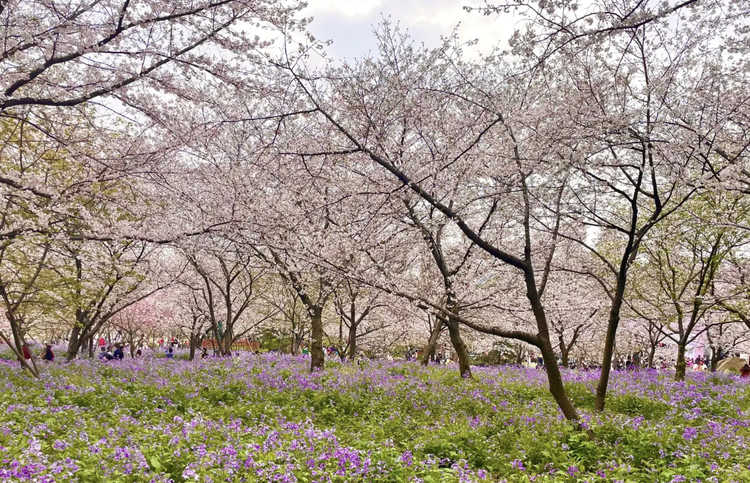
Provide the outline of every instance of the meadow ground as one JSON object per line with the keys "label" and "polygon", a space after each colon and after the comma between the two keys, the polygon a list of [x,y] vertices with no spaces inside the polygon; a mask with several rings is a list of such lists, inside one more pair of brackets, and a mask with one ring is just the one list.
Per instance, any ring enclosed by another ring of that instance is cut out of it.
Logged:
{"label": "meadow ground", "polygon": [[473,368],[474,380],[461,380],[453,366],[424,367],[408,362],[369,361],[359,364],[344,364],[328,361],[326,370],[310,375],[308,358],[277,355],[248,355],[229,360],[186,361],[151,358],[113,362],[86,361],[50,364],[39,381],[26,376],[10,361],[0,361],[0,481],[306,481],[427,481],[750,481],[750,385],[737,378],[695,373],[684,384],[671,381],[671,374],[649,371],[613,373],[607,410],[600,415],[592,411],[597,372],[564,371],[565,382],[590,432],[578,431],[564,421],[546,389],[546,377],[540,370],[510,367]]}

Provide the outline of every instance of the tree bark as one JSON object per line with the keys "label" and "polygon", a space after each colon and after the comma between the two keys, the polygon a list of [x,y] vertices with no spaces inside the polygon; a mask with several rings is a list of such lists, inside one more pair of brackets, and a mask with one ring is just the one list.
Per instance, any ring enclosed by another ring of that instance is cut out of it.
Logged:
{"label": "tree bark", "polygon": [[31,356],[30,363],[24,358],[23,351],[24,340],[18,323],[9,310],[6,315],[6,316],[11,326],[11,335],[13,338],[13,342],[14,348],[11,344],[11,341],[6,338],[4,334],[2,336],[3,341],[9,345],[18,358],[19,363],[22,369],[28,370],[34,377],[39,378],[39,371],[37,367],[32,352]]}
{"label": "tree bark", "polygon": [[515,360],[515,364],[518,366],[522,366],[525,358],[525,356],[522,344],[516,344]]}
{"label": "tree bark", "polygon": [[549,384],[549,390],[555,400],[566,418],[570,421],[578,421],[578,415],[565,390],[561,375],[551,343],[547,337],[541,337],[542,343],[540,348],[544,362]]}
{"label": "tree bark", "polygon": [[227,328],[224,332],[221,338],[220,345],[221,356],[232,356],[232,350],[233,334],[230,328]]}
{"label": "tree bark", "polygon": [[66,360],[69,362],[73,360],[77,355],[80,348],[80,342],[81,344],[80,335],[80,328],[76,325],[72,329],[70,334],[66,356]]}
{"label": "tree bark", "polygon": [[431,357],[434,354],[439,337],[442,330],[443,325],[443,321],[442,317],[438,317],[436,325],[430,335],[430,337],[422,352],[422,356],[420,361],[421,365],[426,366],[428,365]]}
{"label": "tree bark", "polygon": [[197,342],[197,338],[192,334],[190,335],[189,344],[189,361],[193,361],[195,356]]}
{"label": "tree bark", "polygon": [[595,410],[599,412],[604,411],[607,390],[612,363],[612,358],[614,351],[616,334],[620,319],[620,310],[623,302],[627,271],[621,267],[618,282],[610,310],[606,336],[600,376],[595,398]]}
{"label": "tree bark", "polygon": [[[545,365],[545,369],[548,380],[550,392],[561,410],[568,421],[577,422],[579,419],[575,408],[567,395],[551,342],[549,336],[549,326],[547,322],[546,315],[537,290],[533,271],[528,268],[525,272],[525,282],[527,290],[527,297],[529,301],[537,324],[539,344],[538,348],[541,352]],[[527,258],[529,258],[530,249],[528,244],[526,248],[527,254]]]}
{"label": "tree bark", "polygon": [[719,360],[720,360],[722,356],[722,352],[721,348],[716,349],[712,348],[711,354],[710,367],[710,371],[712,372],[716,372]]}
{"label": "tree bark", "polygon": [[291,351],[291,355],[299,355],[300,351],[300,347],[303,341],[301,337],[295,332],[294,331],[294,326],[292,329],[292,338]]}
{"label": "tree bark", "polygon": [[448,316],[447,325],[451,342],[458,355],[459,363],[459,373],[462,378],[471,378],[472,376],[470,368],[470,362],[466,345],[461,337],[459,328],[458,321]]}
{"label": "tree bark", "polygon": [[561,348],[561,363],[562,367],[568,368],[569,366],[569,350]]}
{"label": "tree bark", "polygon": [[357,344],[356,346],[357,330],[358,324],[352,322],[349,328],[348,358],[351,362],[356,358]]}
{"label": "tree bark", "polygon": [[656,345],[652,344],[650,347],[649,351],[647,364],[649,368],[653,369],[654,367],[654,361],[656,349]]}
{"label": "tree bark", "polygon": [[681,340],[677,345],[678,348],[677,355],[675,378],[676,381],[684,381],[686,372],[686,368],[685,351],[686,348],[684,343]]}
{"label": "tree bark", "polygon": [[81,357],[86,357],[86,354],[88,350],[90,338],[90,337],[85,334],[85,333],[80,336],[79,345],[79,355],[81,355]]}
{"label": "tree bark", "polygon": [[311,346],[310,350],[311,358],[311,366],[310,371],[312,372],[319,369],[323,369],[324,365],[323,338],[322,315],[322,308],[318,307],[312,307],[309,309],[311,320]]}
{"label": "tree bark", "polygon": [[569,366],[569,354],[570,348],[565,345],[563,332],[558,332],[558,337],[559,347],[561,354],[561,365],[566,368],[570,367]]}

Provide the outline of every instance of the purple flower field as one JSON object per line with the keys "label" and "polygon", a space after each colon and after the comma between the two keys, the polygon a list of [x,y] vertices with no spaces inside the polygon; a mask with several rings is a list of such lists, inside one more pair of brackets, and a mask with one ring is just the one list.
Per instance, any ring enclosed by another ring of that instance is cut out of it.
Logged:
{"label": "purple flower field", "polygon": [[155,358],[117,362],[82,361],[48,366],[40,381],[27,376],[13,363],[3,360],[0,375],[0,481],[303,481],[427,481],[750,481],[750,456],[747,451],[750,434],[750,392],[744,380],[696,372],[684,384],[671,381],[670,374],[652,371],[614,372],[606,412],[597,415],[592,408],[597,372],[568,371],[563,375],[590,435],[566,424],[547,390],[543,371],[513,367],[473,368],[475,380],[462,380],[453,366],[422,367],[410,362],[373,361],[350,365],[329,362],[325,371],[310,374],[308,358],[265,354],[225,360],[186,361]]}

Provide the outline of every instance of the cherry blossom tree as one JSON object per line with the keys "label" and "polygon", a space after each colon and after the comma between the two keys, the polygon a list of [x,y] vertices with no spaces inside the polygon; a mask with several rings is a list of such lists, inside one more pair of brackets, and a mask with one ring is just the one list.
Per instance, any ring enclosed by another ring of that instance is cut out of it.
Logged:
{"label": "cherry blossom tree", "polygon": [[748,258],[738,250],[728,254],[711,288],[711,294],[721,310],[727,312],[731,318],[744,325],[746,330],[750,331],[750,296],[748,292],[750,271],[750,264]]}
{"label": "cherry blossom tree", "polygon": [[[455,278],[471,259],[472,250],[477,250],[475,243],[470,242],[463,246],[450,246],[450,241],[446,233],[449,229],[449,219],[442,213],[432,207],[424,214],[420,213],[415,202],[405,202],[409,220],[419,232],[429,251],[442,281],[444,299],[442,303],[446,307],[447,313],[437,315],[438,321],[432,332],[425,352],[425,356],[434,351],[435,343],[443,325],[447,327],[452,345],[458,355],[459,363],[459,371],[462,377],[471,377],[469,355],[465,344],[460,334],[459,323],[455,316],[459,315],[461,310],[462,298],[456,291]],[[481,236],[497,206],[497,201],[494,201],[477,231],[477,235]]]}
{"label": "cherry blossom tree", "polygon": [[[677,380],[684,380],[686,364],[685,358],[687,347],[712,326],[727,322],[711,312],[716,312],[716,303],[711,296],[711,289],[714,285],[722,265],[731,252],[743,250],[748,242],[747,234],[742,230],[734,230],[721,226],[710,226],[690,217],[680,216],[672,219],[656,228],[651,239],[646,241],[643,248],[643,258],[639,263],[637,277],[642,278],[640,283],[633,284],[631,297],[647,305],[643,312],[659,314],[660,330],[677,345],[676,370],[675,376]],[[711,210],[714,215],[723,212],[729,218],[746,215],[740,199],[733,197],[725,202],[724,208]],[[697,198],[690,205],[698,204],[702,207],[715,203],[717,196]]]}
{"label": "cherry blossom tree", "polygon": [[[334,293],[334,306],[339,319],[338,345],[337,349],[342,360],[346,358],[353,360],[357,357],[358,340],[362,340],[372,334],[388,328],[390,323],[381,320],[374,322],[373,312],[388,306],[385,302],[385,294],[376,289],[369,288],[365,285],[349,279],[345,279],[339,285]],[[346,338],[344,338],[344,326],[346,330]]]}
{"label": "cherry blossom tree", "polygon": [[612,299],[595,408],[604,409],[609,372],[629,270],[638,255],[640,245],[653,227],[681,208],[682,204],[706,185],[706,181],[721,172],[734,173],[747,155],[748,139],[742,123],[747,105],[747,97],[741,94],[746,80],[746,60],[733,54],[742,51],[742,8],[733,2],[658,2],[624,0],[613,2],[592,2],[579,13],[575,2],[546,2],[537,9],[532,2],[515,2],[511,5],[525,8],[531,20],[526,29],[518,32],[511,43],[513,53],[523,55],[522,69],[548,77],[551,87],[567,89],[567,106],[556,119],[559,133],[567,118],[573,121],[580,139],[585,141],[585,153],[574,166],[579,220],[620,239],[617,260],[600,251],[576,235],[608,268],[612,276],[604,283]]}
{"label": "cherry blossom tree", "polygon": [[[210,329],[218,345],[220,354],[228,356],[232,354],[232,345],[237,341],[274,315],[274,312],[264,313],[259,310],[262,305],[258,287],[264,277],[268,275],[268,265],[252,254],[244,251],[235,242],[216,236],[205,236],[201,238],[192,238],[183,248],[182,252],[197,276],[199,283],[189,287],[193,290],[200,292],[201,305],[210,324]],[[200,314],[196,311],[191,317],[194,326]]]}
{"label": "cherry blossom tree", "polygon": [[[50,236],[69,247],[86,240],[112,245],[123,239],[166,243],[190,233],[200,234],[227,223],[224,218],[186,217],[191,223],[161,223],[156,218],[178,213],[163,188],[170,175],[186,172],[179,163],[191,158],[184,148],[200,134],[210,136],[210,120],[199,115],[198,104],[231,105],[232,93],[268,88],[271,84],[257,74],[278,31],[293,34],[302,31],[306,22],[297,18],[300,2],[232,1],[204,1],[179,4],[117,0],[101,2],[77,3],[51,1],[3,2],[0,12],[0,156],[0,192],[13,208],[4,211],[0,229],[0,239],[9,240],[30,234]],[[89,263],[84,254],[78,261]]]}
{"label": "cherry blossom tree", "polygon": [[[655,368],[655,358],[659,347],[664,347],[667,336],[662,329],[662,322],[659,314],[652,314],[644,310],[637,308],[639,302],[637,297],[633,297],[627,296],[627,307],[623,318],[624,324],[623,329],[629,339],[636,341],[635,345],[646,351],[646,359],[645,363],[647,368]],[[632,282],[637,283],[637,279]]]}
{"label": "cherry blossom tree", "polygon": [[7,322],[11,332],[7,336],[4,330],[0,330],[0,337],[15,353],[22,367],[36,377],[39,377],[39,370],[33,357],[29,360],[23,357],[23,347],[27,342],[27,336],[31,322],[30,318],[34,313],[33,307],[40,304],[40,288],[38,282],[45,269],[50,247],[50,242],[46,237],[36,240],[26,239],[23,244],[16,240],[6,240],[0,246],[0,295],[4,309],[4,318]]}
{"label": "cherry blossom tree", "polygon": [[536,28],[529,28],[516,31],[511,42],[512,46],[529,42],[528,37],[532,37],[534,43],[542,47],[534,53],[534,65],[539,66],[556,55],[565,55],[565,49],[576,49],[581,50],[595,45],[604,37],[630,33],[651,23],[665,20],[686,13],[699,0],[677,0],[660,2],[652,1],[621,1],[617,2],[595,1],[582,4],[573,0],[564,0],[555,2],[515,0],[505,1],[501,3],[485,0],[484,5],[463,7],[468,11],[476,11],[485,15],[502,15],[514,12],[523,19],[532,21]]}
{"label": "cherry blossom tree", "polygon": [[[209,0],[179,4],[151,1],[110,0],[91,3],[52,1],[6,1],[0,14],[0,38],[0,120],[21,123],[29,134],[22,137],[46,143],[52,149],[65,149],[76,183],[52,183],[39,172],[4,172],[0,179],[1,188],[61,204],[60,211],[74,213],[80,192],[106,199],[107,191],[98,185],[98,181],[129,176],[152,182],[171,167],[164,164],[180,155],[177,151],[187,137],[197,135],[196,123],[206,123],[206,119],[196,119],[190,108],[205,102],[219,103],[241,89],[258,91],[260,76],[251,75],[264,61],[277,32],[298,33],[306,23],[296,17],[302,3],[258,0],[215,1]],[[146,235],[143,227],[121,221],[117,231],[133,237]],[[6,237],[27,229],[43,230],[47,227],[27,224],[7,226]],[[113,232],[88,226],[98,237],[113,237]],[[174,233],[153,233],[156,238],[174,238]],[[147,191],[141,186],[141,197],[147,198]],[[0,147],[4,152],[8,144],[6,138]],[[218,91],[227,96],[216,97]]]}
{"label": "cherry blossom tree", "polygon": [[[742,84],[742,62],[724,55],[722,47],[739,45],[731,38],[739,31],[734,9],[717,13],[702,5],[697,14],[676,25],[666,15],[654,15],[644,24],[623,24],[619,15],[612,35],[590,36],[591,43],[559,42],[558,52],[539,68],[537,53],[545,48],[539,29],[514,39],[514,54],[528,54],[507,69],[493,56],[482,66],[463,61],[460,50],[450,45],[432,52],[416,48],[387,28],[380,32],[381,56],[331,68],[327,74],[308,74],[295,59],[285,65],[317,118],[339,134],[325,154],[368,160],[391,177],[395,189],[400,185],[443,214],[469,239],[492,257],[515,268],[521,276],[537,323],[537,334],[498,330],[499,335],[519,337],[540,347],[545,359],[552,359],[548,322],[541,299],[549,272],[546,261],[560,237],[581,244],[611,273],[597,279],[611,299],[596,409],[603,410],[628,272],[650,230],[681,209],[684,203],[702,189],[714,170],[710,161],[722,158],[727,165],[742,154],[743,138],[730,115],[747,103],[736,88]],[[504,207],[517,206],[515,245],[478,233],[481,222],[472,211],[481,202],[502,196]],[[558,380],[555,363],[548,362],[551,390],[567,417],[577,418]],[[464,200],[444,188],[456,182],[463,187]],[[563,6],[550,5],[550,19],[567,14]],[[717,23],[725,21],[728,33],[717,38],[714,34]],[[534,258],[543,260],[538,270]],[[592,244],[592,235],[603,241]],[[616,8],[627,12],[624,2]],[[733,152],[728,160],[721,153]],[[722,90],[731,95],[717,97]]]}
{"label": "cherry blossom tree", "polygon": [[[339,69],[324,78],[332,97],[323,97],[319,77],[306,76],[289,66],[289,71],[319,115],[334,127],[340,136],[341,151],[354,152],[353,156],[366,159],[389,175],[394,187],[403,186],[455,224],[464,236],[495,259],[516,268],[520,283],[525,286],[536,323],[536,332],[495,328],[487,331],[496,335],[524,340],[540,349],[545,360],[552,395],[567,418],[575,421],[578,416],[565,391],[555,358],[544,308],[541,301],[549,271],[549,263],[542,262],[544,270],[537,272],[534,263],[535,240],[532,236],[535,223],[532,202],[537,189],[554,195],[564,188],[560,177],[548,177],[546,183],[534,175],[533,164],[521,155],[521,148],[511,142],[517,140],[515,128],[506,114],[483,106],[488,97],[465,80],[464,69],[472,69],[469,75],[474,79],[480,67],[462,65],[460,73],[454,68],[456,60],[445,48],[432,52],[420,51],[387,30],[382,36],[382,57]],[[519,245],[505,246],[480,232],[484,217],[476,216],[479,209],[485,213],[494,205],[484,196],[469,196],[465,199],[447,197],[441,187],[474,182],[480,189],[506,196],[504,215],[513,216],[519,228],[512,240],[521,244],[520,254],[513,253]],[[487,170],[489,163],[471,163],[486,152],[505,161]],[[485,136],[494,128],[507,144],[485,144]]]}
{"label": "cherry blossom tree", "polygon": [[119,312],[169,285],[172,281],[174,274],[164,268],[153,251],[159,249],[146,242],[131,241],[109,242],[82,241],[69,243],[60,248],[58,255],[61,260],[60,265],[55,267],[62,283],[53,290],[58,302],[58,317],[70,327],[67,355],[68,360],[74,359],[82,348],[89,348],[89,356],[93,356],[93,345],[96,335]]}
{"label": "cherry blossom tree", "polygon": [[167,321],[171,321],[175,316],[169,307],[163,305],[163,294],[157,294],[141,300],[125,308],[112,317],[111,325],[117,332],[120,338],[120,342],[124,342],[128,346],[131,358],[135,356],[136,351],[145,347],[159,335],[163,332]]}
{"label": "cherry blossom tree", "polygon": [[[74,3],[58,1],[13,1],[4,2],[0,17],[3,28],[0,54],[1,90],[0,113],[7,115],[24,106],[75,106],[111,95],[126,105],[136,106],[143,111],[155,108],[153,93],[159,92],[188,102],[198,98],[217,85],[251,87],[248,70],[263,58],[260,52],[274,39],[270,36],[260,37],[265,26],[291,32],[305,25],[294,17],[302,5],[297,2],[280,2],[260,0],[208,0],[179,4],[150,1],[110,0],[92,3]],[[210,81],[206,86],[192,78]],[[160,104],[169,105],[167,96]]]}
{"label": "cherry blossom tree", "polygon": [[302,263],[289,255],[267,247],[265,250],[257,249],[260,254],[268,260],[273,262],[279,274],[294,290],[304,306],[310,321],[310,337],[311,371],[324,368],[324,357],[323,347],[324,326],[323,317],[327,305],[333,296],[335,287],[325,271],[320,271],[314,266]]}
{"label": "cherry blossom tree", "polygon": [[710,352],[709,368],[712,372],[716,371],[719,361],[725,358],[730,357],[733,352],[746,348],[750,340],[750,333],[741,324],[735,323],[726,324],[724,323],[719,323],[708,326],[705,332],[705,337],[708,348]]}
{"label": "cherry blossom tree", "polygon": [[297,292],[290,286],[286,282],[282,280],[272,288],[265,291],[262,296],[266,304],[277,310],[277,315],[271,323],[271,327],[277,329],[281,334],[288,335],[290,342],[289,352],[294,355],[298,355],[306,341],[310,335],[310,327],[307,320],[306,312]]}

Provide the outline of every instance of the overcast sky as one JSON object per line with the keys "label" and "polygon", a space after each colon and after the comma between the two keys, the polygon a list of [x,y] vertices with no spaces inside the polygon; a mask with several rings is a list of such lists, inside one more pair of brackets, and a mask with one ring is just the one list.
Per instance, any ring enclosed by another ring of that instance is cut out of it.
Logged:
{"label": "overcast sky", "polygon": [[329,49],[330,54],[337,58],[350,58],[364,55],[375,51],[376,45],[372,31],[374,26],[385,15],[409,30],[413,37],[431,47],[439,45],[440,36],[450,34],[453,28],[460,23],[459,32],[462,39],[467,40],[478,38],[480,42],[479,46],[484,52],[508,37],[513,30],[514,24],[512,20],[498,16],[484,16],[478,13],[468,13],[463,10],[464,5],[477,4],[476,0],[309,0],[309,7],[304,11],[304,15],[315,17],[309,29],[319,40],[332,40],[333,44]]}

